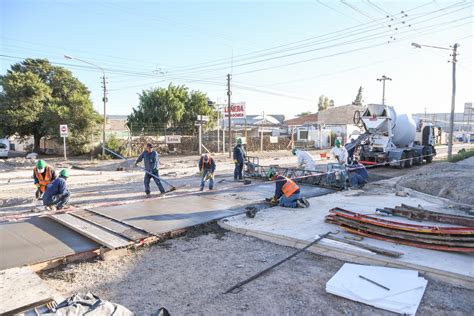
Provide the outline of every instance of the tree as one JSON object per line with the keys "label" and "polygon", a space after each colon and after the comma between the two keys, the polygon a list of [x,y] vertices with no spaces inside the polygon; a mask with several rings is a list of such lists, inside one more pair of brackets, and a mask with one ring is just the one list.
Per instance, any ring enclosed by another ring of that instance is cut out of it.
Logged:
{"label": "tree", "polygon": [[330,105],[330,102],[327,96],[322,95],[319,97],[318,106],[318,111],[322,111],[328,109]]}
{"label": "tree", "polygon": [[329,106],[332,107],[336,106],[335,105],[334,101],[332,98],[329,102]]}
{"label": "tree", "polygon": [[361,106],[363,101],[363,99],[362,95],[363,89],[361,85],[358,91],[357,95],[355,99],[352,103],[353,105],[357,105]]}
{"label": "tree", "polygon": [[40,141],[44,136],[59,137],[59,124],[67,124],[70,131],[70,137],[68,137],[68,143],[74,151],[78,151],[90,141],[90,135],[96,133],[102,120],[98,113],[93,108],[90,98],[90,92],[77,78],[73,77],[71,72],[64,68],[51,65],[47,59],[28,59],[13,65],[6,75],[0,76],[0,83],[4,91],[0,95],[0,124],[3,134],[8,135],[17,134],[22,137],[33,135],[34,139],[34,151],[39,152]]}
{"label": "tree", "polygon": [[128,126],[134,131],[138,131],[146,133],[160,133],[165,129],[193,134],[195,130],[194,123],[198,115],[210,116],[211,122],[208,124],[213,124],[216,120],[217,116],[212,103],[209,103],[207,95],[199,91],[193,91],[189,92],[185,86],[174,86],[171,82],[167,88],[162,87],[145,90],[139,95],[139,105],[132,113],[128,118]]}
{"label": "tree", "polygon": [[308,111],[303,111],[305,112],[301,112],[301,113],[296,115],[296,117],[300,117],[312,114],[312,112]]}

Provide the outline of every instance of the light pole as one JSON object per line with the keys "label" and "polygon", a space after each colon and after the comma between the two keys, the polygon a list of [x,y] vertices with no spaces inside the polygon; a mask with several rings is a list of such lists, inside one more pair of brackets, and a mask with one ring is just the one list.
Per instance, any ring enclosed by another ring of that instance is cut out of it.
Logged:
{"label": "light pole", "polygon": [[450,122],[449,127],[448,150],[448,161],[452,156],[453,137],[454,129],[454,120],[455,104],[456,82],[456,68],[457,58],[456,60],[457,54],[457,49],[460,45],[456,43],[450,48],[440,47],[436,46],[424,45],[416,43],[411,43],[412,47],[419,48],[426,47],[445,50],[452,50],[452,79],[452,90],[451,105]]}
{"label": "light pole", "polygon": [[383,92],[382,101],[382,105],[385,105],[385,81],[387,80],[392,81],[392,79],[384,75],[383,74],[382,78],[378,78],[377,81],[383,81]]}
{"label": "light pole", "polygon": [[103,121],[102,140],[102,156],[105,157],[105,149],[106,139],[105,135],[106,125],[106,110],[107,98],[106,79],[105,72],[103,68],[93,63],[68,55],[64,55],[65,58],[71,60],[76,60],[93,66],[101,70],[103,75],[102,80],[103,78],[103,103],[104,111],[103,115],[104,123]]}

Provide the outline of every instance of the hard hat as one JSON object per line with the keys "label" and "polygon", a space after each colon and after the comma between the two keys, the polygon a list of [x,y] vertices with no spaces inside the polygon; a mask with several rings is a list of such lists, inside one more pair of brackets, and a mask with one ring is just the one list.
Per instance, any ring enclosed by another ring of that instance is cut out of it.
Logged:
{"label": "hard hat", "polygon": [[44,169],[46,166],[46,162],[43,160],[38,160],[36,164],[37,169]]}
{"label": "hard hat", "polygon": [[209,156],[206,154],[204,154],[203,156],[203,160],[206,164],[209,160]]}
{"label": "hard hat", "polygon": [[295,148],[293,149],[291,150],[293,151],[291,151],[293,155],[296,155],[297,149]]}
{"label": "hard hat", "polygon": [[276,170],[274,168],[270,168],[267,172],[266,174],[267,178],[271,179],[272,178],[277,174]]}
{"label": "hard hat", "polygon": [[237,138],[237,144],[242,144],[242,139],[241,138]]}
{"label": "hard hat", "polygon": [[63,177],[67,177],[65,178],[69,177],[69,173],[67,169],[62,169],[59,174],[59,176]]}
{"label": "hard hat", "polygon": [[341,141],[338,139],[335,140],[335,145],[339,147],[341,145]]}
{"label": "hard hat", "polygon": [[153,145],[151,143],[147,143],[146,147],[149,148],[153,148]]}

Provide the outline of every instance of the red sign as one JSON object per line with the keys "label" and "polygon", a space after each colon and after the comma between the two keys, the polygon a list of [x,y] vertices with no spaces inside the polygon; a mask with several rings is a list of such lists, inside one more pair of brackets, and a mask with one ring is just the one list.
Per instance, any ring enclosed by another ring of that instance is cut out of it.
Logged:
{"label": "red sign", "polygon": [[[233,103],[230,108],[231,116],[231,118],[241,118],[245,116],[245,102],[240,102],[242,103]],[[225,105],[224,110],[225,117],[228,117],[228,106],[226,106]]]}

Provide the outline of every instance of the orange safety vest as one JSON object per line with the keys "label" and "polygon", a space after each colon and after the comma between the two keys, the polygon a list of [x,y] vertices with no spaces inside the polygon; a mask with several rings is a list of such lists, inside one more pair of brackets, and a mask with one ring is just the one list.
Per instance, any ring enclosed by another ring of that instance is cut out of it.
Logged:
{"label": "orange safety vest", "polygon": [[46,166],[45,169],[45,174],[44,179],[41,173],[40,174],[38,170],[35,166],[34,171],[35,175],[40,185],[40,191],[44,193],[46,189],[46,186],[51,182],[52,174],[51,170],[49,166]]}
{"label": "orange safety vest", "polygon": [[283,177],[286,179],[286,183],[283,185],[282,190],[283,194],[288,198],[289,197],[300,188],[299,187],[293,180],[289,179],[291,178]]}
{"label": "orange safety vest", "polygon": [[[212,157],[209,157],[208,165],[210,166],[212,162]],[[204,169],[205,163],[203,158],[202,161],[202,169]]]}

